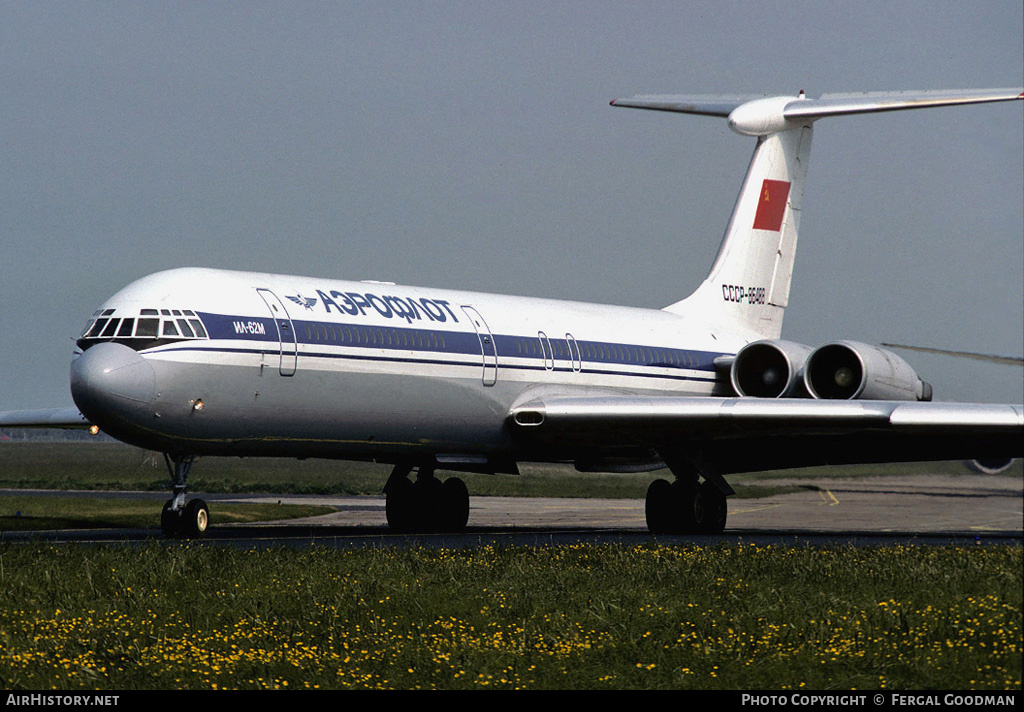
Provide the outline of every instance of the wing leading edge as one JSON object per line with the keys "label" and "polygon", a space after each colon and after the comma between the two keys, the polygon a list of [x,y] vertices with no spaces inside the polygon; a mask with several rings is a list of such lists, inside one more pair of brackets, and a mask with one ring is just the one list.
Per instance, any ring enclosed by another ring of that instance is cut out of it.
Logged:
{"label": "wing leading edge", "polygon": [[1010,405],[877,401],[828,401],[796,399],[649,397],[624,395],[572,396],[560,395],[535,399],[511,408],[508,419],[513,430],[523,437],[567,453],[599,450],[609,453],[654,450],[665,460],[680,455],[703,463],[718,475],[745,472],[824,465],[1016,457],[1024,456],[1024,407]]}

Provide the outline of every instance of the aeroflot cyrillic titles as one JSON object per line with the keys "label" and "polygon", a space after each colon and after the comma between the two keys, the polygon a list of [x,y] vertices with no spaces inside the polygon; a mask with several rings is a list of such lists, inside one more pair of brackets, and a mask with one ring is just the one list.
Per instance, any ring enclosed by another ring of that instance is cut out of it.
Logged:
{"label": "aeroflot cyrillic titles", "polygon": [[341,292],[334,290],[327,292],[317,289],[318,294],[326,312],[331,314],[332,308],[339,313],[364,316],[368,313],[375,313],[386,319],[403,318],[410,322],[423,319],[433,321],[445,322],[448,318],[457,323],[458,319],[447,300],[442,299],[403,297],[388,295],[379,296],[373,293]]}

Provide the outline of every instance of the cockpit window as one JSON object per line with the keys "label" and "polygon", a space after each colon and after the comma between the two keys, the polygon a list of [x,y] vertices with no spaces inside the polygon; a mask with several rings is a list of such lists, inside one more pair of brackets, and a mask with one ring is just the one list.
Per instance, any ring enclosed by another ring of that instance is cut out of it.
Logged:
{"label": "cockpit window", "polygon": [[[136,337],[147,337],[154,338],[158,336],[159,330],[160,320],[156,318],[139,318],[136,330]],[[143,314],[147,311],[156,311],[154,310],[143,310]]]}
{"label": "cockpit window", "polygon": [[194,339],[208,339],[208,334],[201,320],[193,310],[147,308],[136,310],[106,309],[95,313],[76,344],[84,350],[98,343],[112,341],[126,345],[137,350],[146,349],[172,342]]}
{"label": "cockpit window", "polygon": [[200,338],[207,338],[207,334],[203,325],[201,321],[197,318],[192,318],[187,321],[192,327],[195,332],[196,336]]}
{"label": "cockpit window", "polygon": [[109,320],[104,318],[96,319],[91,328],[84,336],[92,336],[97,339]]}

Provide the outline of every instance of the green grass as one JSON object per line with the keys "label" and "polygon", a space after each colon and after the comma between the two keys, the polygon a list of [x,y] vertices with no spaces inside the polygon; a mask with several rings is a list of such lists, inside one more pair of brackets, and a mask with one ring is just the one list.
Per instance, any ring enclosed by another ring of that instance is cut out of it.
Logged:
{"label": "green grass", "polygon": [[[1021,547],[807,547],[600,545],[464,549],[250,550],[154,542],[139,548],[0,543],[0,684],[11,690],[69,690],[330,688],[739,689],[1021,689],[1023,567]],[[115,444],[0,443],[0,488],[166,490],[167,472],[137,449]],[[196,465],[192,490],[378,494],[387,476],[387,467],[339,462],[205,458]],[[155,526],[162,501],[114,500],[97,492],[95,497],[0,497],[0,526]],[[555,466],[526,467],[522,476],[465,476],[473,494],[641,497],[654,474],[594,476]],[[962,464],[847,468],[738,476],[730,480],[741,495],[770,493],[778,476],[802,478],[804,488],[827,476],[854,477],[929,471],[964,476]],[[238,505],[237,516],[272,518],[309,513],[277,505]],[[236,505],[217,505],[218,522]],[[1021,477],[1019,465],[1006,476]]]}
{"label": "green grass", "polygon": [[10,690],[33,689],[389,688],[680,689],[1021,689],[1023,559],[1020,547],[942,547],[812,548],[725,546],[595,545],[467,549],[254,550],[153,544],[144,548],[0,546],[0,684]]}
{"label": "green grass", "polygon": [[[25,496],[0,496],[0,531],[117,528],[158,528],[164,500],[155,500],[95,497]],[[247,523],[270,520],[280,520],[327,514],[334,510],[330,507],[306,505],[254,504],[217,504],[216,523]]]}

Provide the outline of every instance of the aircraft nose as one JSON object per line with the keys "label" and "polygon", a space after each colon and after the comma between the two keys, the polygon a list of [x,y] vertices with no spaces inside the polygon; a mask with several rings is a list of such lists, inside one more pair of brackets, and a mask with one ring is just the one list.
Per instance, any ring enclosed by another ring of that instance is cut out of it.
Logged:
{"label": "aircraft nose", "polygon": [[152,366],[134,350],[121,344],[107,342],[94,345],[71,363],[71,390],[73,399],[83,414],[92,421],[100,424],[137,407],[152,401],[156,393],[156,377]]}

